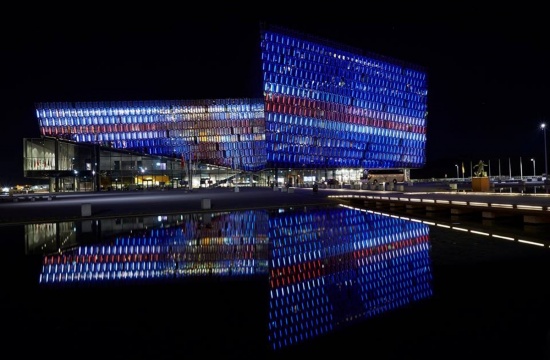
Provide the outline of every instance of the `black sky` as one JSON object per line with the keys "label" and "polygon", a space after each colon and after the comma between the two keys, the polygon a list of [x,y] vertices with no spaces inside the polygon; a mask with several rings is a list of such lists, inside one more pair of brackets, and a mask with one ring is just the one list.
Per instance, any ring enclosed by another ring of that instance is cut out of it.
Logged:
{"label": "black sky", "polygon": [[296,13],[281,11],[260,15],[261,11],[246,11],[241,8],[229,8],[213,15],[208,10],[179,12],[169,9],[149,13],[143,8],[138,15],[117,11],[67,15],[46,13],[42,16],[16,18],[16,25],[2,26],[0,55],[3,60],[2,89],[3,99],[0,166],[0,183],[23,182],[22,157],[23,138],[40,136],[33,105],[37,102],[149,100],[261,97],[261,73],[259,53],[259,25],[262,21],[422,66],[428,72],[428,117],[427,166],[417,176],[443,177],[445,172],[454,177],[455,163],[512,159],[515,167],[523,157],[523,171],[533,173],[530,158],[535,158],[539,173],[544,167],[543,132],[538,128],[541,122],[550,120],[547,103],[550,98],[550,43],[545,23],[535,16],[512,11],[499,15],[463,10],[434,15],[427,14],[424,10],[356,12],[351,9],[344,13],[326,11],[314,16],[306,11]]}

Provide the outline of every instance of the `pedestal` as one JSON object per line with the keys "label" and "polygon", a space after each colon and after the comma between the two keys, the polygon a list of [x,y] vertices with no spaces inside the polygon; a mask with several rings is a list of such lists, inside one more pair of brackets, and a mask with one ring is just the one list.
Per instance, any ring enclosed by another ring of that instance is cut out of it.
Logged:
{"label": "pedestal", "polygon": [[472,177],[472,191],[477,192],[489,192],[490,190],[490,182],[488,177]]}

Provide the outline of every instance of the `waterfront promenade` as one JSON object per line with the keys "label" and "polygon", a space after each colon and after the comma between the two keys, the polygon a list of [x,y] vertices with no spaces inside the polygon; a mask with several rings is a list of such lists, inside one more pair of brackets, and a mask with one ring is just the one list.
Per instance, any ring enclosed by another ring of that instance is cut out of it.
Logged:
{"label": "waterfront promenade", "polygon": [[379,208],[388,207],[392,210],[404,209],[409,210],[422,210],[427,213],[445,212],[451,215],[466,215],[474,213],[485,219],[493,219],[511,217],[520,218],[524,224],[550,224],[550,194],[499,193],[452,191],[432,191],[382,192],[362,194],[356,193],[329,195],[329,198],[337,198],[341,200],[347,200],[362,206]]}
{"label": "waterfront promenade", "polygon": [[32,195],[22,196],[17,196],[17,201],[6,201],[0,202],[0,224],[42,222],[65,220],[79,220],[87,218],[98,218],[130,216],[163,215],[207,211],[228,211],[235,210],[333,204],[337,201],[326,196],[334,191],[313,193],[312,189],[291,189],[291,191],[275,191],[271,188],[265,187],[241,187],[238,192],[231,188],[196,189],[191,191],[187,191],[180,189],[126,192],[72,193],[59,193],[42,195],[40,199],[31,200]]}
{"label": "waterfront promenade", "polygon": [[550,194],[494,193],[482,193],[447,189],[437,184],[416,184],[412,186],[407,186],[401,191],[356,190],[348,189],[320,189],[316,193],[310,188],[274,189],[267,187],[241,187],[236,192],[234,188],[197,189],[189,191],[180,189],[126,192],[75,193],[40,194],[31,194],[16,197],[18,201],[0,201],[0,224],[77,220],[85,218],[94,218],[155,215],[209,211],[221,211],[298,206],[312,206],[345,203],[361,201],[393,204],[394,207],[403,206],[417,207],[422,206],[426,209],[450,209],[456,213],[471,211],[485,212],[489,218],[491,213],[495,216],[507,213],[527,216],[535,222],[543,222],[550,217]]}

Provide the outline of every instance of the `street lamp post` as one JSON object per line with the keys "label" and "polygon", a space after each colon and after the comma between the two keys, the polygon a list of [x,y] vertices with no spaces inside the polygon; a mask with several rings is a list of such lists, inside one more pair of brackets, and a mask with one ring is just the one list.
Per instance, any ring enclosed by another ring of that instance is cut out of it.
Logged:
{"label": "street lamp post", "polygon": [[546,124],[544,123],[543,122],[540,126],[540,127],[543,131],[544,139],[544,152],[545,170],[545,179],[546,177],[545,184],[548,179],[548,170],[547,165],[548,165],[547,160],[547,156],[546,137]]}
{"label": "street lamp post", "polygon": [[536,177],[536,162],[534,158],[531,158],[531,160],[533,163],[533,176]]}
{"label": "street lamp post", "polygon": [[455,164],[457,175],[457,181],[459,178],[459,169],[458,164]]}

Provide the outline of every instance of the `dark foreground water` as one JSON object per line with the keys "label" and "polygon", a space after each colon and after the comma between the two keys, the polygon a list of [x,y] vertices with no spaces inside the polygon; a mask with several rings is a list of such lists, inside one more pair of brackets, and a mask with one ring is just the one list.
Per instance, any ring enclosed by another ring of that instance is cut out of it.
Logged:
{"label": "dark foreground water", "polygon": [[446,225],[431,221],[343,207],[326,207],[191,214],[140,218],[122,218],[0,227],[2,260],[0,304],[2,311],[2,349],[4,356],[15,357],[121,359],[191,359],[202,358],[253,359],[309,357],[337,357],[373,359],[547,359],[550,347],[550,253],[543,230],[519,235],[473,230],[461,223]]}

